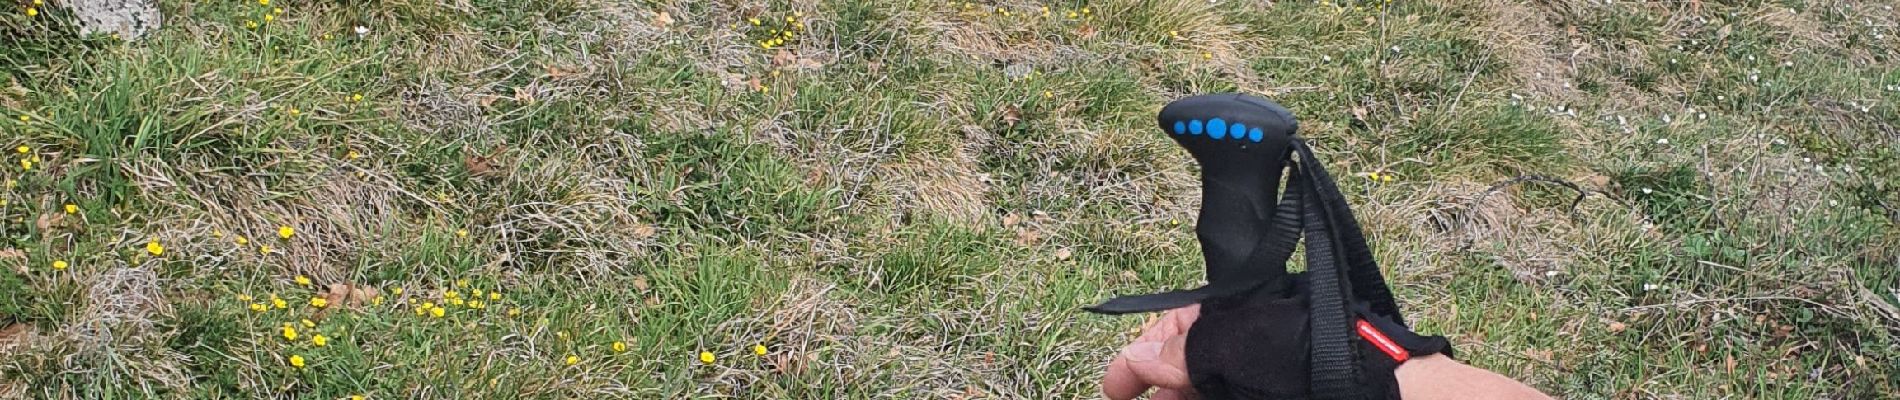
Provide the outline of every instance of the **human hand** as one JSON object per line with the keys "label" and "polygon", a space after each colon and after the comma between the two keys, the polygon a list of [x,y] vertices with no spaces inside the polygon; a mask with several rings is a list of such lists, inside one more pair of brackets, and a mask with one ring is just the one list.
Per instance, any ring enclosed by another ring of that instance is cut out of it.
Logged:
{"label": "human hand", "polygon": [[1185,343],[1189,329],[1198,318],[1200,305],[1195,304],[1168,311],[1162,317],[1146,326],[1142,334],[1131,344],[1123,348],[1110,364],[1103,381],[1103,393],[1109,400],[1131,400],[1153,388],[1157,389],[1151,400],[1183,400],[1196,398],[1185,363]]}

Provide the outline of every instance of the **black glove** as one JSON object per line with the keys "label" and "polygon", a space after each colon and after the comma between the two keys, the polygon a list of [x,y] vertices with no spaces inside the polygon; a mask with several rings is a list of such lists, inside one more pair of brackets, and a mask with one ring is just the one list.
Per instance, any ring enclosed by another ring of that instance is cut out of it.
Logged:
{"label": "black glove", "polygon": [[[1194,96],[1173,102],[1160,112],[1159,125],[1192,154],[1202,168],[1203,202],[1196,231],[1206,260],[1208,285],[1192,290],[1116,298],[1088,310],[1108,314],[1155,311],[1202,303],[1201,316],[1190,331],[1187,344],[1188,371],[1198,392],[1211,399],[1397,399],[1398,389],[1391,371],[1412,355],[1451,352],[1443,337],[1421,337],[1408,330],[1358,227],[1335,184],[1303,142],[1294,136],[1298,126],[1287,110],[1261,98],[1235,94]],[[1307,273],[1288,275],[1285,265],[1302,236],[1307,240]],[[1288,176],[1285,194],[1277,203],[1274,198],[1283,172]],[[1298,167],[1286,162],[1297,155]]]}

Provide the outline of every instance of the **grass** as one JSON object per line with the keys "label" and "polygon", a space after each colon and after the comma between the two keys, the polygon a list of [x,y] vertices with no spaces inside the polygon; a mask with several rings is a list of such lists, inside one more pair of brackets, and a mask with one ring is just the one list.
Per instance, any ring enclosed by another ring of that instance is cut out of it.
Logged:
{"label": "grass", "polygon": [[[1348,194],[1408,314],[1421,330],[1451,336],[1461,358],[1569,399],[1900,398],[1900,168],[1900,30],[1888,4],[1872,2],[1285,2],[1137,0],[973,2],[356,1],[159,1],[167,25],[136,41],[76,34],[72,14],[57,6],[0,15],[0,179],[0,398],[286,397],[627,398],[1091,398],[1104,364],[1141,320],[1088,315],[1079,309],[1114,295],[1195,286],[1200,258],[1191,233],[1198,196],[1191,160],[1153,129],[1152,114],[1170,98],[1231,89],[1270,96],[1289,106]],[[1567,189],[1530,182],[1491,188],[1521,174],[1569,180],[1590,192],[1573,210]]]}

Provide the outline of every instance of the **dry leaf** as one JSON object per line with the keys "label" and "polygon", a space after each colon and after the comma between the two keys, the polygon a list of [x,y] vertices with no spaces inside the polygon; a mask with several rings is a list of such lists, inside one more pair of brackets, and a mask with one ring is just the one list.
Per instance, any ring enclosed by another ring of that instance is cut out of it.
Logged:
{"label": "dry leaf", "polygon": [[657,229],[650,225],[644,224],[640,224],[639,226],[635,227],[632,233],[636,239],[645,239],[654,236]]}
{"label": "dry leaf", "polygon": [[0,345],[12,344],[19,338],[24,337],[30,327],[28,324],[14,323],[6,326],[0,329]]}
{"label": "dry leaf", "polygon": [[1362,121],[1367,119],[1368,114],[1368,110],[1363,107],[1352,107],[1350,111],[1354,118]]}
{"label": "dry leaf", "polygon": [[796,68],[800,70],[812,70],[821,69],[824,64],[813,58],[805,57],[801,57],[796,60]]}
{"label": "dry leaf", "polygon": [[746,81],[747,84],[750,90],[755,91],[760,91],[764,86],[759,78],[753,77]]}
{"label": "dry leaf", "polygon": [[791,51],[781,48],[776,51],[773,56],[771,62],[774,67],[781,67],[790,65],[796,62],[798,57]]}
{"label": "dry leaf", "polygon": [[870,75],[874,76],[878,76],[880,74],[884,64],[880,61],[870,61],[865,64],[865,66]]}
{"label": "dry leaf", "polygon": [[26,258],[26,253],[21,250],[8,248],[10,249],[0,249],[0,259],[16,259],[14,258],[22,259]]}
{"label": "dry leaf", "polygon": [[533,103],[535,99],[532,92],[525,87],[517,87],[513,89],[514,93],[513,99],[518,102],[525,103]]}
{"label": "dry leaf", "polygon": [[64,218],[64,215],[56,213],[46,213],[48,214],[43,214],[36,219],[35,226],[41,231],[46,231],[53,226],[60,225]]}
{"label": "dry leaf", "polygon": [[1071,249],[1067,247],[1056,250],[1054,256],[1059,260],[1067,261],[1071,258],[1073,253]]}
{"label": "dry leaf", "polygon": [[487,154],[474,154],[471,149],[464,147],[465,154],[463,160],[465,169],[472,175],[486,177],[492,176],[500,171],[500,165],[495,161],[495,156],[505,150],[505,147],[498,146]]}
{"label": "dry leaf", "polygon": [[668,12],[661,11],[656,14],[652,20],[654,26],[664,29],[672,24],[674,20]]}
{"label": "dry leaf", "polygon": [[1091,25],[1081,25],[1077,30],[1079,37],[1083,39],[1091,39],[1095,37],[1098,33],[1096,28]]}
{"label": "dry leaf", "polygon": [[1138,283],[1140,280],[1140,276],[1135,271],[1131,270],[1124,270],[1118,276],[1125,282],[1134,283]]}
{"label": "dry leaf", "polygon": [[1627,329],[1627,325],[1625,323],[1617,321],[1613,321],[1608,324],[1608,330],[1612,333],[1619,333]]}
{"label": "dry leaf", "polygon": [[1021,222],[1022,217],[1018,214],[1012,212],[1005,215],[1002,221],[1002,225],[1005,227],[1013,227],[1017,225]]}
{"label": "dry leaf", "polygon": [[645,292],[649,289],[649,285],[645,276],[643,275],[637,275],[633,277],[632,285],[636,290],[636,292]]}
{"label": "dry leaf", "polygon": [[1016,241],[1018,245],[1027,246],[1033,245],[1038,242],[1040,238],[1040,234],[1036,230],[1030,229],[1025,229],[1017,233]]}
{"label": "dry leaf", "polygon": [[[558,79],[573,75],[576,73],[572,70],[565,69],[551,65],[545,66],[547,76],[551,78]],[[516,89],[519,96],[519,92],[520,89]]]}
{"label": "dry leaf", "polygon": [[651,306],[658,306],[662,303],[659,298],[655,296],[649,296],[645,301],[646,305]]}
{"label": "dry leaf", "polygon": [[1005,124],[1007,126],[1014,127],[1022,118],[1021,110],[1017,107],[1013,106],[1006,106],[1002,113],[1001,119]]}
{"label": "dry leaf", "polygon": [[1731,354],[1725,357],[1724,364],[1728,373],[1732,374],[1734,371],[1737,365],[1736,359]]}
{"label": "dry leaf", "polygon": [[494,102],[501,98],[500,96],[482,95],[477,97],[478,104],[485,108],[491,107]]}

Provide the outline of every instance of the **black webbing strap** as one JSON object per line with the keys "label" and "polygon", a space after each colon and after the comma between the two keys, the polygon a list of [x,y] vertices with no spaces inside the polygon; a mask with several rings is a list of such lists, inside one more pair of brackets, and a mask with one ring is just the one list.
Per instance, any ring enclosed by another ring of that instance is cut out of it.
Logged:
{"label": "black webbing strap", "polygon": [[1310,343],[1309,360],[1312,393],[1316,399],[1346,399],[1359,400],[1364,397],[1358,378],[1360,359],[1352,342],[1352,317],[1349,308],[1352,291],[1346,286],[1347,276],[1339,269],[1343,259],[1339,246],[1339,220],[1329,205],[1338,196],[1325,190],[1333,182],[1304,141],[1294,138],[1293,143],[1301,165],[1295,169],[1304,171],[1300,178],[1291,183],[1293,189],[1314,197],[1318,201],[1304,208],[1307,270],[1305,274],[1308,285]]}

